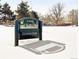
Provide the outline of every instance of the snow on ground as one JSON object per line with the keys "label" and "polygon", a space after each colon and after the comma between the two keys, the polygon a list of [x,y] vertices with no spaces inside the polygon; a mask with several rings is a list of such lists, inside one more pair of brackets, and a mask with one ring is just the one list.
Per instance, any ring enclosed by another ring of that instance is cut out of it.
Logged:
{"label": "snow on ground", "polygon": [[43,40],[50,40],[66,44],[66,49],[61,52],[53,54],[47,54],[37,55],[32,52],[31,52],[20,47],[15,47],[14,44],[14,38],[15,40],[14,31],[14,27],[8,27],[0,25],[0,59],[76,59],[77,57],[77,36],[78,38],[77,34],[78,30],[77,29],[79,28],[75,27],[70,27],[72,26],[68,27],[59,27],[47,26],[49,27],[45,26],[43,28]]}

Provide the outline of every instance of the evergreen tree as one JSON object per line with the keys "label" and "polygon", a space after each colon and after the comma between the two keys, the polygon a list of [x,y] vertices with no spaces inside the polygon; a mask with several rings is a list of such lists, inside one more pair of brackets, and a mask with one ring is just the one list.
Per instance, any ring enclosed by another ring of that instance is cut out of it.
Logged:
{"label": "evergreen tree", "polygon": [[2,11],[2,5],[0,3],[0,24],[2,20],[2,15],[1,17]]}
{"label": "evergreen tree", "polygon": [[12,10],[11,12],[10,7],[8,3],[6,3],[4,4],[2,9],[4,14],[11,15],[12,15]]}
{"label": "evergreen tree", "polygon": [[29,8],[28,10],[29,7],[27,3],[29,2],[24,2],[22,1],[18,6],[16,11],[17,15],[18,13],[17,18],[29,17]]}
{"label": "evergreen tree", "polygon": [[4,15],[2,19],[5,23],[8,19],[8,21],[12,21],[13,19],[12,20],[13,14],[13,13],[10,9],[10,7],[8,3],[6,3],[3,5],[2,12],[3,16]]}
{"label": "evergreen tree", "polygon": [[10,9],[10,7],[8,3],[5,3],[3,6],[2,11],[5,16],[7,15],[9,18],[11,17],[13,13]]}
{"label": "evergreen tree", "polygon": [[0,3],[0,12],[2,12],[2,5]]}
{"label": "evergreen tree", "polygon": [[32,15],[30,15],[34,18],[39,19],[39,18],[36,12],[34,11],[31,12]]}

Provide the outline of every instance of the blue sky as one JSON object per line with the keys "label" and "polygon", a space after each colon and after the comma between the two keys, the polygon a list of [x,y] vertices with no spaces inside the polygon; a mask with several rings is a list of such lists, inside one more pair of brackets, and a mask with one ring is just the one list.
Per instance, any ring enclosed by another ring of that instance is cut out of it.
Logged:
{"label": "blue sky", "polygon": [[17,9],[17,5],[22,1],[28,1],[28,3],[32,9],[32,10],[36,10],[35,11],[42,14],[43,15],[47,13],[48,13],[49,9],[53,7],[55,5],[60,2],[63,3],[65,9],[63,10],[68,11],[72,9],[78,9],[78,0],[1,0],[0,3],[3,4],[6,2],[10,5],[12,10],[15,11],[13,10]]}

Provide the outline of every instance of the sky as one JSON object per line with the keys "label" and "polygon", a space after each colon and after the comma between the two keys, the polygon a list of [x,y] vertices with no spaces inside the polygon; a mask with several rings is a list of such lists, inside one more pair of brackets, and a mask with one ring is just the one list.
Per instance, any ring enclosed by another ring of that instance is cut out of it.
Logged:
{"label": "sky", "polygon": [[58,3],[63,3],[64,7],[64,11],[66,12],[71,10],[72,9],[78,9],[78,0],[1,0],[0,2],[2,5],[7,2],[11,7],[12,12],[13,11],[17,9],[17,5],[20,3],[22,2],[20,1],[28,1],[28,5],[30,5],[30,8],[35,11],[39,13],[40,14],[41,13],[43,15],[47,14],[49,10],[50,9]]}

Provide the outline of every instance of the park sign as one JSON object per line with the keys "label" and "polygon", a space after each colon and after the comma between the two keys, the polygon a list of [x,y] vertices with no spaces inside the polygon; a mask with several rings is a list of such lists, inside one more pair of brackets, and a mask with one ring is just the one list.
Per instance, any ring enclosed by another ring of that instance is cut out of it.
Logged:
{"label": "park sign", "polygon": [[42,40],[42,22],[38,19],[26,17],[22,18],[20,20],[16,20],[15,25],[15,47],[17,44],[18,46],[17,41],[21,39],[21,40],[24,39],[37,38],[39,38],[39,40]]}
{"label": "park sign", "polygon": [[20,29],[37,29],[38,27],[38,20],[34,19],[29,19],[25,18],[25,19],[20,20]]}
{"label": "park sign", "polygon": [[38,20],[34,19],[26,18],[22,18],[24,19],[20,20],[20,31],[22,34],[20,35],[35,35],[37,38],[38,34]]}

